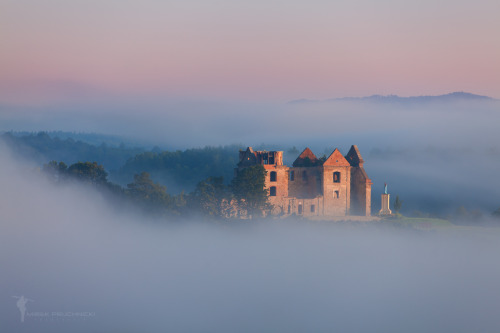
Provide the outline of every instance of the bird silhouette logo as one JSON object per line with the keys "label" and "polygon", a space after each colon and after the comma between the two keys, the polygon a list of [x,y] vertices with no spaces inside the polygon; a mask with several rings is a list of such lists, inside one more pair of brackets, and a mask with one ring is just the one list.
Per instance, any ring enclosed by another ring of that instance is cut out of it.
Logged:
{"label": "bird silhouette logo", "polygon": [[21,316],[20,321],[23,322],[24,322],[25,315],[26,311],[26,304],[29,302],[34,302],[34,300],[26,298],[27,297],[21,296],[12,296],[12,297],[17,299],[16,304],[16,305],[20,312]]}

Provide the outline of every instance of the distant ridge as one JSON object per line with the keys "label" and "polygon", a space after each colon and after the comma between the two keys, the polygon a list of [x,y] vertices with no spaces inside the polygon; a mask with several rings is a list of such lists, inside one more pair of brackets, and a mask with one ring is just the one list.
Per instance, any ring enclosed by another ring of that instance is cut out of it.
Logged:
{"label": "distant ridge", "polygon": [[442,102],[465,101],[463,100],[472,101],[496,101],[496,99],[486,96],[478,95],[466,92],[452,92],[452,93],[434,96],[418,96],[402,97],[395,95],[373,95],[365,97],[351,97],[335,98],[324,100],[319,100],[299,99],[288,102],[288,104],[296,104],[319,103],[342,102],[342,101],[353,102],[383,103],[400,103],[404,104],[427,103]]}

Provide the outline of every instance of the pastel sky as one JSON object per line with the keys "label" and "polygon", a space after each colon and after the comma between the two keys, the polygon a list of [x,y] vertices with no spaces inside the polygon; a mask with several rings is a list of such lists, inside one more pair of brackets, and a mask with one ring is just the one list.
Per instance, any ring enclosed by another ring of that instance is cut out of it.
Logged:
{"label": "pastel sky", "polygon": [[375,0],[332,1],[320,0],[255,0],[249,1],[225,0],[0,0],[0,102],[39,101],[55,99],[68,94],[95,94],[186,97],[237,100],[265,100],[284,101],[300,98],[324,98],[378,94],[421,95],[466,91],[500,98],[500,0],[421,0],[417,1]]}

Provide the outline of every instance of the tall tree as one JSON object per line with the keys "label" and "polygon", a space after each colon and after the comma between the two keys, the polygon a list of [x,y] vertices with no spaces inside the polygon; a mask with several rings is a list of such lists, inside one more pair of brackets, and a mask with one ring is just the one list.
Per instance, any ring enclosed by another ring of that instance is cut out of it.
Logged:
{"label": "tall tree", "polygon": [[393,207],[396,213],[400,213],[399,212],[402,206],[402,201],[400,200],[398,195],[396,195],[395,202],[394,200]]}
{"label": "tall tree", "polygon": [[127,185],[127,194],[142,207],[147,210],[153,212],[164,212],[171,208],[171,197],[167,194],[165,186],[153,182],[148,172],[144,172],[134,175],[134,181]]}
{"label": "tall tree", "polygon": [[250,219],[251,218],[256,215],[261,216],[263,212],[269,210],[271,207],[268,201],[268,191],[264,188],[265,182],[265,177],[267,172],[262,165],[252,165],[254,166],[247,167],[238,171],[236,176],[233,179],[230,186],[235,198],[238,202],[239,207],[246,211]]}
{"label": "tall tree", "polygon": [[193,192],[191,200],[193,207],[207,217],[216,218],[223,218],[227,216],[230,208],[230,203],[231,199],[228,187],[224,184],[223,177],[210,177],[198,183],[194,192]]}

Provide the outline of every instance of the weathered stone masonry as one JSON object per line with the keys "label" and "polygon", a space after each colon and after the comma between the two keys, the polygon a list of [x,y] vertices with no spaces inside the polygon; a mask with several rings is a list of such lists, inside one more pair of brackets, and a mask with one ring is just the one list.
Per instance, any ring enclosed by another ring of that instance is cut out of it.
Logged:
{"label": "weathered stone masonry", "polygon": [[371,216],[371,181],[368,177],[363,167],[364,162],[357,147],[353,145],[345,157],[336,148],[326,160],[320,161],[309,148],[305,149],[294,162],[292,168],[283,164],[283,151],[255,151],[250,147],[240,153],[237,171],[249,166],[257,164],[262,164],[267,172],[265,184],[269,194],[269,202],[274,206],[272,214],[287,215],[297,214],[305,217],[320,216],[339,216],[356,215]]}

